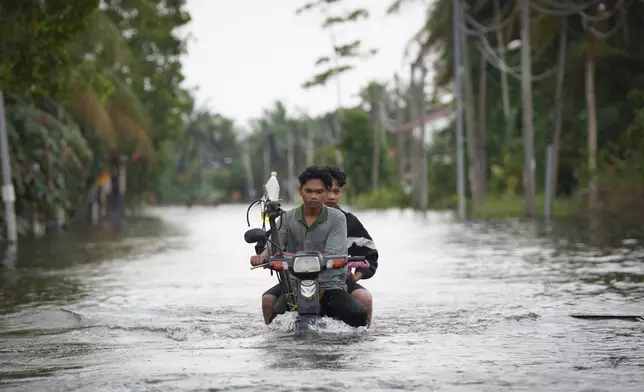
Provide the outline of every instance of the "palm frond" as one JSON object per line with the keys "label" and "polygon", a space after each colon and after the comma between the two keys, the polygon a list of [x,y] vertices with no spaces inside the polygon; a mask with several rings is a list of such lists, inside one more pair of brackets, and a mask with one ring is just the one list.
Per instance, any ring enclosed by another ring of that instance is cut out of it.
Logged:
{"label": "palm frond", "polygon": [[114,92],[109,99],[113,102],[118,101],[123,111],[126,110],[129,116],[140,124],[145,129],[149,128],[151,121],[148,111],[140,100],[139,96],[133,91],[131,87],[121,79],[110,73],[110,78],[112,81],[115,88]]}
{"label": "palm frond", "polygon": [[96,9],[89,17],[88,25],[89,27],[86,33],[79,37],[79,43],[90,53],[95,53],[100,54],[101,60],[104,64],[115,65],[126,65],[130,67],[135,65],[134,57],[126,39],[121,30],[102,9]]}
{"label": "palm frond", "polygon": [[149,159],[153,159],[155,155],[154,149],[150,142],[147,130],[140,125],[140,123],[133,119],[133,118],[122,112],[114,113],[115,124],[121,133],[128,138],[135,140],[137,143],[137,149],[148,156]]}
{"label": "palm frond", "polygon": [[96,93],[87,86],[78,89],[74,96],[70,110],[80,122],[90,125],[91,129],[98,138],[108,143],[109,148],[114,148],[116,144],[116,136],[113,123],[105,107]]}

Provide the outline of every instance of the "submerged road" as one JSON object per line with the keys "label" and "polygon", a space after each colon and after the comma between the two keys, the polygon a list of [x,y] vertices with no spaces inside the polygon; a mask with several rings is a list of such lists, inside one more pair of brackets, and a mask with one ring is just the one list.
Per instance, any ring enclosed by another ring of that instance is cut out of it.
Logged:
{"label": "submerged road", "polygon": [[[198,391],[385,390],[500,391],[641,391],[644,380],[644,323],[618,320],[579,320],[569,316],[574,313],[609,314],[644,314],[644,253],[641,239],[625,237],[606,246],[591,246],[577,230],[510,221],[494,223],[456,223],[446,214],[432,213],[422,219],[408,211],[357,212],[379,246],[381,264],[376,275],[363,283],[374,295],[374,317],[371,329],[353,329],[334,321],[312,338],[299,340],[291,333],[291,317],[285,315],[267,328],[260,314],[260,294],[277,280],[264,270],[249,271],[248,259],[254,248],[243,241],[246,206],[221,206],[214,208],[165,207],[151,210],[152,217],[132,219],[118,232],[107,227],[81,233],[65,233],[30,244],[23,242],[17,258],[5,258],[0,269],[0,389],[4,391],[104,391],[113,390]],[[257,209],[252,218],[259,223]]]}

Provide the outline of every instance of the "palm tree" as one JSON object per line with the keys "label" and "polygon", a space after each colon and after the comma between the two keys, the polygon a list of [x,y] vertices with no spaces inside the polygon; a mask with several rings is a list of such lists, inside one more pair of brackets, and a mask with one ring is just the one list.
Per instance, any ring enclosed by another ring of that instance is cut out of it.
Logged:
{"label": "palm tree", "polygon": [[384,131],[381,119],[381,112],[383,109],[383,103],[386,99],[387,92],[384,85],[376,82],[370,82],[366,87],[362,89],[359,95],[367,105],[369,109],[373,131],[373,138],[372,169],[372,191],[377,191],[380,185],[379,182],[381,174],[380,171],[380,159],[382,143],[383,131]]}
{"label": "palm tree", "polygon": [[[136,142],[136,149],[148,155],[150,159],[154,159],[154,150],[151,145],[147,134],[150,120],[144,107],[128,82],[130,72],[138,66],[121,31],[102,9],[97,8],[90,16],[88,33],[79,36],[75,46],[80,58],[84,59],[73,75],[73,98],[70,110],[80,124],[87,124],[95,136],[104,142],[112,149],[118,145],[119,136]],[[109,87],[107,93],[104,88],[106,83]]]}

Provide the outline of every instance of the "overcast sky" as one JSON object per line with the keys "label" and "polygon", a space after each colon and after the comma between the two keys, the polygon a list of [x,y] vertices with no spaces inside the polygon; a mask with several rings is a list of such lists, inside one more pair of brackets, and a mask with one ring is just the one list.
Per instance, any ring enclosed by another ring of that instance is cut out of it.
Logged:
{"label": "overcast sky", "polygon": [[[300,84],[315,74],[315,59],[330,52],[331,43],[330,32],[321,28],[324,17],[316,12],[295,16],[295,10],[307,0],[188,0],[188,8],[193,20],[182,34],[189,33],[192,37],[188,46],[188,55],[183,58],[186,87],[198,87],[197,103],[232,118],[240,125],[246,125],[248,120],[261,116],[263,108],[270,107],[275,100],[282,100],[290,110],[302,109],[310,114],[317,114],[335,108],[337,104],[337,92],[335,83],[309,90],[302,89]],[[371,12],[370,20],[348,26],[337,32],[339,43],[362,38],[364,47],[376,47],[379,51],[378,55],[361,63],[355,70],[343,75],[341,79],[341,100],[343,105],[355,103],[357,91],[371,79],[390,80],[396,71],[407,77],[409,60],[404,59],[405,48],[410,38],[421,28],[425,14],[425,8],[422,1],[408,5],[399,15],[385,15],[386,8],[394,0],[345,0],[347,7],[366,6]]]}

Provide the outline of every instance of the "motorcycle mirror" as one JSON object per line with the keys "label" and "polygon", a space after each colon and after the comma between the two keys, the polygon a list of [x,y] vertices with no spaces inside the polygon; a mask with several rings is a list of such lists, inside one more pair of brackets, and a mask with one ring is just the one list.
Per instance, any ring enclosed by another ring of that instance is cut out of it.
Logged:
{"label": "motorcycle mirror", "polygon": [[254,228],[246,231],[244,235],[244,238],[247,243],[256,243],[262,241],[263,241],[267,238],[266,233],[265,231],[259,228]]}

